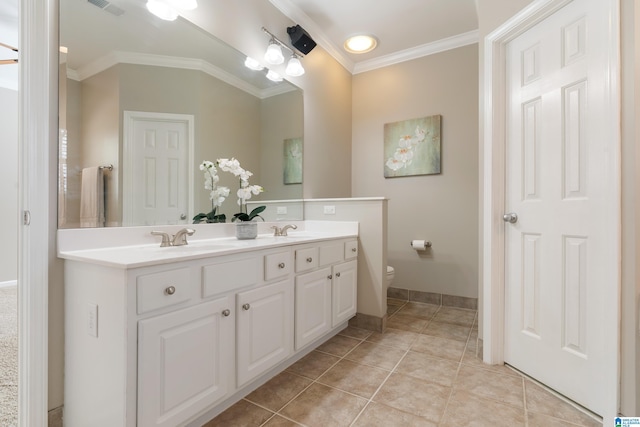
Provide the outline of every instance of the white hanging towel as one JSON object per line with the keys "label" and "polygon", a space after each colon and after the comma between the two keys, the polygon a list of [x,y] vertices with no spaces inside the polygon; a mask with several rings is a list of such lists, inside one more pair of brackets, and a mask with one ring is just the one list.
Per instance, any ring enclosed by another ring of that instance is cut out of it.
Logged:
{"label": "white hanging towel", "polygon": [[104,183],[103,170],[98,167],[91,167],[82,169],[81,195],[80,208],[80,227],[104,227],[105,220],[104,211]]}

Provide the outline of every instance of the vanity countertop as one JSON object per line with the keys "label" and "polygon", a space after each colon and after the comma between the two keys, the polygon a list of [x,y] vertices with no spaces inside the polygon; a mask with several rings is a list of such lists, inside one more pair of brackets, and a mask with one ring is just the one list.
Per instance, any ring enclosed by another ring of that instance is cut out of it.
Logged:
{"label": "vanity countertop", "polygon": [[[306,229],[289,231],[289,235],[276,237],[269,233],[259,234],[256,239],[244,240],[239,240],[234,237],[203,238],[198,239],[197,234],[188,238],[189,244],[184,246],[159,247],[159,241],[153,244],[135,244],[111,245],[103,247],[92,247],[82,248],[80,244],[75,246],[62,244],[58,244],[58,256],[63,259],[84,262],[123,269],[143,267],[188,260],[239,253],[253,250],[266,249],[343,238],[358,237],[357,222],[354,227],[328,227],[323,230]],[[99,232],[105,233],[102,228]],[[91,233],[92,229],[86,232]]]}

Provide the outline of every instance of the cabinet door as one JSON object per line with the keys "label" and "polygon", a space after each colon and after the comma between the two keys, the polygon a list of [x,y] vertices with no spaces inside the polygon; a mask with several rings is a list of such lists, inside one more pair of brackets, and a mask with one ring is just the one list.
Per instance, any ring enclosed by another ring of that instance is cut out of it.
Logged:
{"label": "cabinet door", "polygon": [[259,375],[265,372],[287,358],[293,352],[293,286],[291,278],[283,281],[237,294],[236,298],[237,316],[237,386],[241,387]]}
{"label": "cabinet door", "polygon": [[355,260],[336,265],[332,269],[333,273],[332,292],[333,305],[332,303],[333,317],[332,328],[343,322],[348,320],[356,314],[357,304],[357,262]]}
{"label": "cabinet door", "polygon": [[230,390],[231,373],[233,366],[233,338],[234,322],[233,309],[229,296],[138,322],[138,426],[173,426],[180,425],[203,410],[225,397]]}
{"label": "cabinet door", "polygon": [[297,351],[331,329],[332,318],[331,301],[331,271],[328,267],[314,272],[301,275],[295,278],[295,347]]}

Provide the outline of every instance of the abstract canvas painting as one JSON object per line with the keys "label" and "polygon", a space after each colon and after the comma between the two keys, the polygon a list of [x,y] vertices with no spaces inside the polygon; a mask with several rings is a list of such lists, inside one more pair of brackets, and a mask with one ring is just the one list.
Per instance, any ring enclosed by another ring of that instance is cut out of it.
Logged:
{"label": "abstract canvas painting", "polygon": [[284,140],[284,184],[298,184],[302,183],[302,166],[303,142],[302,138],[291,138]]}
{"label": "abstract canvas painting", "polygon": [[434,115],[426,117],[391,123],[384,124],[384,174],[385,178],[421,175],[439,174],[441,170],[441,115]]}

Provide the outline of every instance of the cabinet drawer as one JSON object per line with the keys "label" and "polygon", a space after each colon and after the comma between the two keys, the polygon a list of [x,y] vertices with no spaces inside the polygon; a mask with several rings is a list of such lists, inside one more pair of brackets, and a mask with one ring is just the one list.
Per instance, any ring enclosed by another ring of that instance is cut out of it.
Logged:
{"label": "cabinet drawer", "polygon": [[262,279],[259,277],[261,269],[261,258],[255,256],[250,258],[229,260],[214,264],[208,265],[202,267],[202,294],[203,298],[257,284]]}
{"label": "cabinet drawer", "polygon": [[353,241],[349,241],[344,243],[344,259],[347,260],[357,258],[358,252],[358,242],[359,241],[355,240]]}
{"label": "cabinet drawer", "polygon": [[191,272],[189,268],[178,269],[143,275],[138,276],[136,280],[137,302],[137,313],[141,314],[161,308],[181,303],[190,299],[192,295],[191,288]]}
{"label": "cabinet drawer", "polygon": [[314,247],[309,248],[299,249],[295,251],[295,268],[296,272],[301,272],[310,270],[315,268],[319,265],[318,254],[318,248]]}
{"label": "cabinet drawer", "polygon": [[264,258],[265,268],[264,266],[265,280],[267,281],[286,276],[292,272],[292,266],[291,253],[288,251],[284,252],[280,252],[267,255]]}
{"label": "cabinet drawer", "polygon": [[332,243],[323,244],[320,248],[320,266],[326,266],[337,263],[342,261],[344,252],[343,243],[341,242],[336,242]]}

